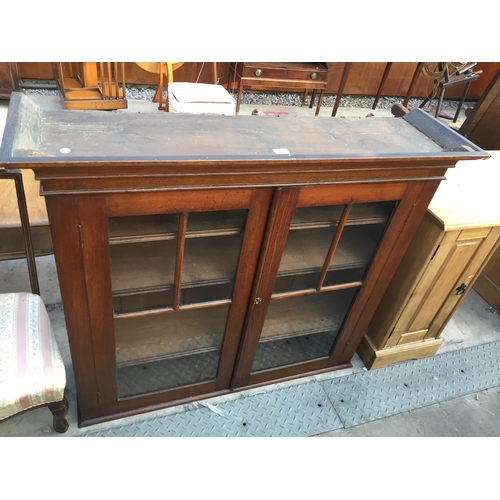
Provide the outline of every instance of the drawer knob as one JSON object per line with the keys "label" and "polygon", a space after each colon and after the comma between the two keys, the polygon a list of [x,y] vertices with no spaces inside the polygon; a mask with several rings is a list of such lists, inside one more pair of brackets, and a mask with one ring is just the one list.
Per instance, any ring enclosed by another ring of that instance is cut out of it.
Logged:
{"label": "drawer knob", "polygon": [[257,305],[261,303],[262,301],[261,297],[256,297],[254,303]]}
{"label": "drawer knob", "polygon": [[314,73],[311,73],[310,78],[313,80],[317,79],[318,75],[316,72],[312,72]]}
{"label": "drawer knob", "polygon": [[456,288],[456,294],[459,295],[463,294],[465,291],[467,287],[463,282],[459,287]]}
{"label": "drawer knob", "polygon": [[255,76],[260,77],[262,74],[263,73],[261,69],[257,69],[256,71],[255,69]]}

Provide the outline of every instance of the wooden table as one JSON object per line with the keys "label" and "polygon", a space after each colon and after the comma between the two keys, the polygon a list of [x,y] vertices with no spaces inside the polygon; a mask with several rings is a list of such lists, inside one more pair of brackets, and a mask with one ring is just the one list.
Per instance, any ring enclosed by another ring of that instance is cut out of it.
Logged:
{"label": "wooden table", "polygon": [[228,91],[235,82],[238,93],[236,112],[239,112],[243,89],[266,90],[304,91],[303,104],[309,92],[313,92],[310,105],[312,109],[317,92],[320,92],[316,112],[318,116],[326,87],[328,71],[327,66],[320,63],[293,63],[263,62],[230,63],[228,82]]}

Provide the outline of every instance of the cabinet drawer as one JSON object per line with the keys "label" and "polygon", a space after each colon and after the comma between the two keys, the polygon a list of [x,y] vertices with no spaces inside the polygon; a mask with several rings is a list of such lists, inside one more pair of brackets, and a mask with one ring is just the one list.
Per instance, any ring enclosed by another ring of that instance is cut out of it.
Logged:
{"label": "cabinet drawer", "polygon": [[284,65],[283,63],[245,63],[242,70],[242,76],[245,78],[256,78],[264,80],[268,79],[287,80],[296,80],[307,81],[326,82],[328,71],[326,68],[318,64],[298,63]]}

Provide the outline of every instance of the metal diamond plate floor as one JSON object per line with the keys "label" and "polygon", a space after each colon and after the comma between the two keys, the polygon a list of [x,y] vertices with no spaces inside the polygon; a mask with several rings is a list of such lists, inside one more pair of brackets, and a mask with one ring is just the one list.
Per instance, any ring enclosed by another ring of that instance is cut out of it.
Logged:
{"label": "metal diamond plate floor", "polygon": [[84,434],[89,437],[120,436],[176,436],[209,436],[220,437],[259,436],[263,437],[286,436],[312,436],[342,428],[346,428],[452,399],[479,391],[500,386],[500,341],[407,362],[379,369],[316,382],[312,382],[244,397],[212,406],[201,402],[198,408],[163,417]]}

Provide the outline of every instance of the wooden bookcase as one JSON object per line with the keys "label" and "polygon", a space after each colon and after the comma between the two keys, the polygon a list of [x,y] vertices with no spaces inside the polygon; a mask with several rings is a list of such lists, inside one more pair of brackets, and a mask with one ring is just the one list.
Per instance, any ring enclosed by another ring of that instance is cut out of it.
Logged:
{"label": "wooden bookcase", "polygon": [[500,242],[500,205],[494,201],[497,195],[496,190],[500,177],[498,152],[491,151],[492,157],[486,161],[460,162],[449,175],[449,179],[441,185],[432,200],[425,216],[397,270],[359,346],[358,353],[368,368],[378,368],[397,362],[434,355],[442,344],[441,333],[466,295],[480,277],[482,270],[492,257]]}
{"label": "wooden bookcase", "polygon": [[459,160],[484,158],[489,155],[418,109],[401,118],[356,119],[210,116],[115,114],[50,109],[42,97],[17,95],[11,100],[0,166],[31,168],[41,183],[47,206],[78,394],[79,420],[81,426],[282,380],[348,367],[373,313],[447,169]]}

